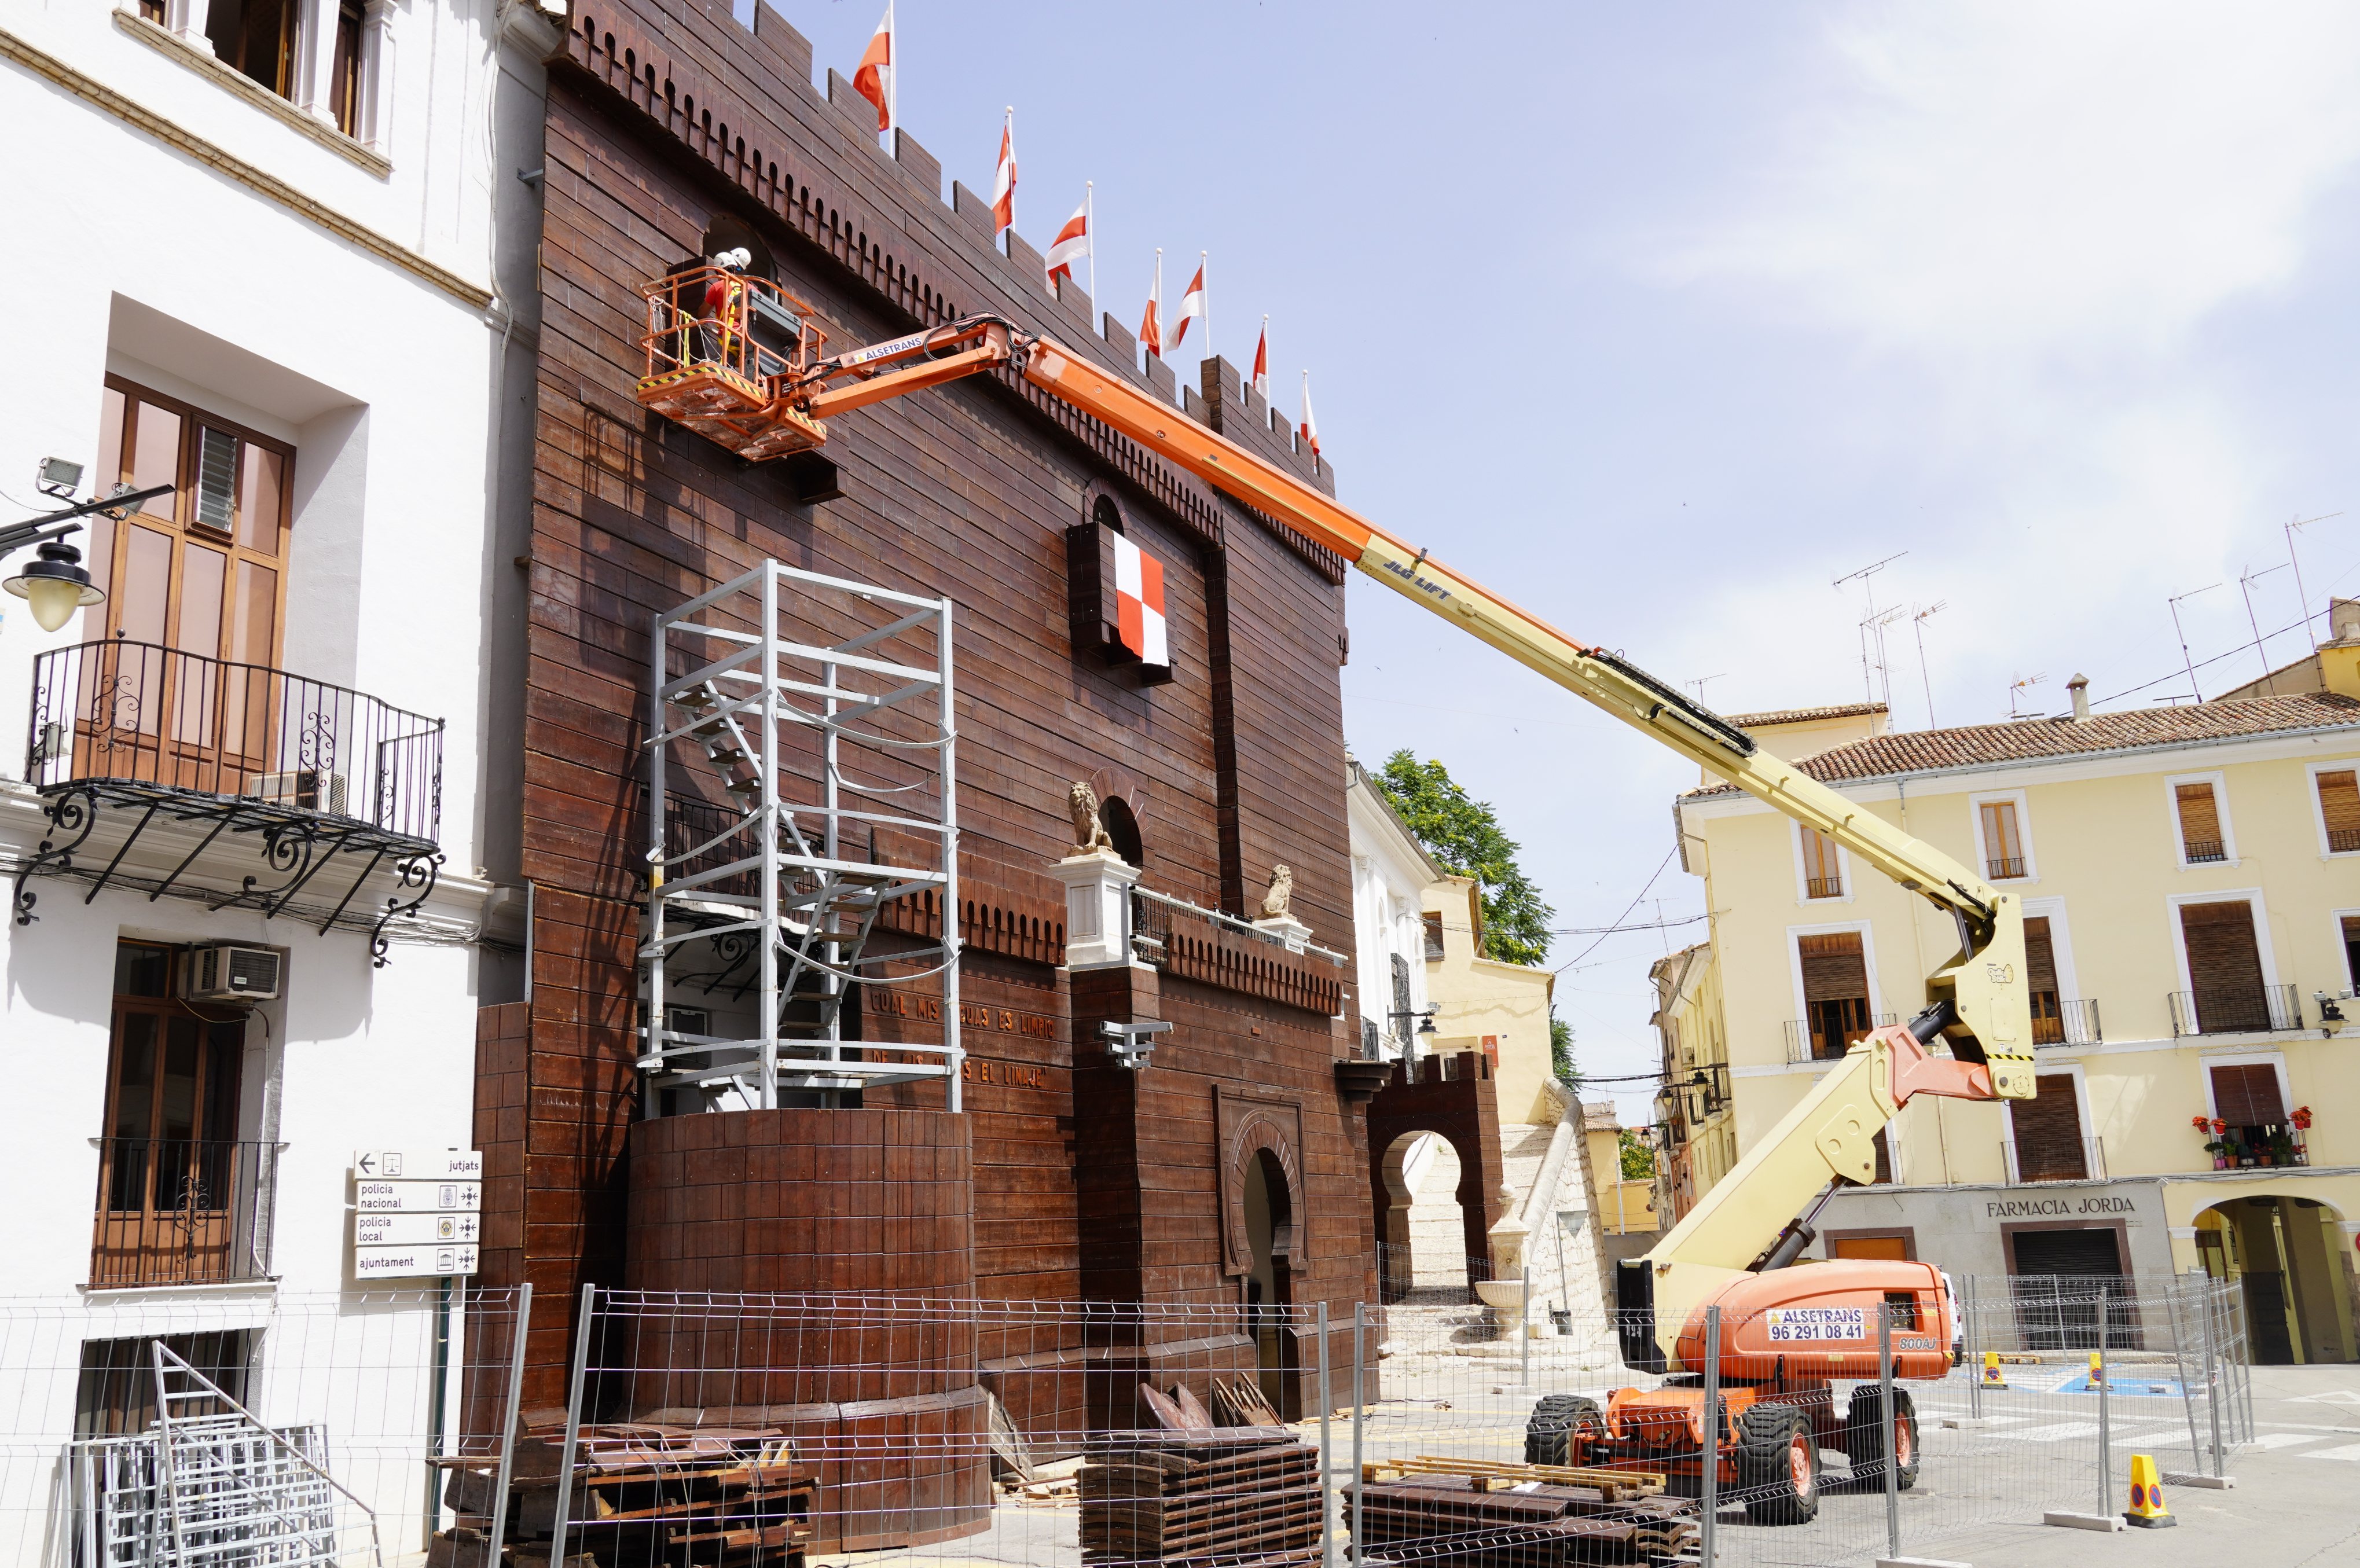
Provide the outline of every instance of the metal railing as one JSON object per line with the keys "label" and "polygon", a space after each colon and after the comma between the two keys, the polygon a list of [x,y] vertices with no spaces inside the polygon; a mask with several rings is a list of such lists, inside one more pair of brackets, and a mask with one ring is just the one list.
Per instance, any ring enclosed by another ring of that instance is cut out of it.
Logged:
{"label": "metal railing", "polygon": [[119,638],[52,649],[36,658],[26,768],[27,781],[44,789],[82,783],[128,784],[258,801],[361,822],[403,838],[432,844],[439,835],[443,721],[400,710],[360,691],[278,670]]}
{"label": "metal railing", "polygon": [[2295,985],[2289,985],[2235,987],[2203,987],[2168,994],[2174,1036],[2180,1037],[2228,1033],[2290,1031],[2303,1028],[2301,1007]]}
{"label": "metal railing", "polygon": [[275,1142],[150,1138],[102,1138],[90,1282],[95,1288],[191,1284],[257,1280],[269,1277],[276,1162],[280,1145]]}
{"label": "metal railing", "polygon": [[2099,1004],[2095,999],[2058,999],[2051,994],[2035,994],[2032,1022],[2033,1039],[2036,1048],[2095,1045],[2103,1042]]}
{"label": "metal railing", "polygon": [[2021,879],[2027,875],[2026,859],[2019,857],[1993,857],[1986,860],[1986,875],[1993,879]]}
{"label": "metal railing", "polygon": [[2360,829],[2330,829],[2327,833],[2328,844],[2330,852],[2338,854],[2360,851]]}
{"label": "metal railing", "polygon": [[2009,1184],[2053,1181],[2079,1181],[2105,1180],[2106,1171],[2102,1137],[2092,1136],[2049,1136],[2020,1129],[2014,1138],[2003,1141],[2004,1166]]}
{"label": "metal railing", "polygon": [[1162,954],[1167,945],[1175,915],[1185,921],[1194,920],[1281,949],[1320,958],[1339,968],[1348,964],[1347,957],[1339,952],[1307,942],[1299,949],[1292,947],[1283,937],[1239,918],[1136,886],[1132,887],[1129,902],[1131,947],[1144,958]]}
{"label": "metal railing", "polygon": [[1869,1015],[1867,1022],[1845,1028],[1840,1037],[1829,1032],[1815,1030],[1809,1019],[1790,1019],[1786,1022],[1787,1062],[1792,1064],[1839,1060],[1852,1046],[1875,1029],[1892,1026],[1899,1021],[1897,1014],[1880,1013]]}
{"label": "metal railing", "polygon": [[2190,840],[2183,843],[2183,860],[2189,864],[2221,862],[2227,858],[2224,843],[2218,840]]}
{"label": "metal railing", "polygon": [[2204,1134],[2216,1170],[2307,1166],[2308,1159],[2305,1129],[2289,1122],[2245,1125],[2225,1124],[2220,1132]]}
{"label": "metal railing", "polygon": [[1806,879],[1806,897],[1809,899],[1837,898],[1844,895],[1843,880],[1840,877],[1810,877]]}

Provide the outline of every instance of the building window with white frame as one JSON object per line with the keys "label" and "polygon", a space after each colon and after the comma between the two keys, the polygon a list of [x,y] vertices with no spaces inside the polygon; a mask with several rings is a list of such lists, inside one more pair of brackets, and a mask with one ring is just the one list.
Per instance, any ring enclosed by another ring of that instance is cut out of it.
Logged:
{"label": "building window with white frame", "polygon": [[2334,855],[2360,853],[2360,771],[2348,768],[2321,769],[2313,773],[2313,783],[2327,854]]}
{"label": "building window with white frame", "polygon": [[2011,798],[1982,800],[1977,807],[1986,876],[1993,880],[2024,879],[2030,875],[2020,803]]}
{"label": "building window with white frame", "polygon": [[2227,862],[2231,856],[2217,784],[2212,779],[2176,781],[2173,787],[2175,812],[2179,828],[2181,862],[2185,866]]}
{"label": "building window with white frame", "polygon": [[1798,825],[1805,899],[1842,898],[1845,895],[1841,850],[1835,842],[1812,828]]}

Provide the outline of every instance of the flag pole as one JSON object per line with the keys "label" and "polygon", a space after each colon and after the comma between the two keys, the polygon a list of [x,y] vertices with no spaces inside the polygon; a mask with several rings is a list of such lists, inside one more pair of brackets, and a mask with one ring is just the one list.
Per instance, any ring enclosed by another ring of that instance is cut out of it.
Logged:
{"label": "flag pole", "polygon": [[[1267,329],[1269,317],[1266,312],[1262,318],[1261,338],[1258,343],[1257,360],[1265,366],[1267,363]],[[1250,382],[1256,376],[1256,367],[1250,367],[1249,372]],[[1256,387],[1255,390],[1262,392],[1267,400],[1267,391],[1265,387]],[[1267,373],[1265,369],[1262,374],[1262,378],[1266,380]]]}
{"label": "flag pole", "polygon": [[899,88],[901,71],[901,55],[898,34],[898,22],[892,0],[889,0],[887,17],[888,29],[889,101],[889,152],[897,150],[899,125]]}
{"label": "flag pole", "polygon": [[1209,306],[1209,283],[1208,253],[1200,249],[1200,262],[1199,276],[1203,282],[1203,321],[1205,335],[1203,352],[1207,357],[1218,357],[1211,341]]}
{"label": "flag pole", "polygon": [[1094,181],[1086,181],[1085,225],[1088,246],[1090,292],[1094,304],[1099,298],[1096,282],[1095,268],[1095,256],[1097,234],[1094,209]]}

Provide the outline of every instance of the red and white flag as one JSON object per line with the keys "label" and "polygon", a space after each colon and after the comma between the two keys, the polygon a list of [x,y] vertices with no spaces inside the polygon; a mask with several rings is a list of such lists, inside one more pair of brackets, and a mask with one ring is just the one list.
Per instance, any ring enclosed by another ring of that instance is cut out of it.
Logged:
{"label": "red and white flag", "polygon": [[1207,317],[1205,258],[1200,252],[1200,266],[1185,291],[1170,326],[1166,341],[1166,347],[1176,349],[1183,340],[1191,321]]}
{"label": "red and white flag", "polygon": [[1169,666],[1163,564],[1123,535],[1112,535],[1118,602],[1118,633],[1121,645],[1149,666]]}
{"label": "red and white flag", "polygon": [[1157,249],[1154,274],[1139,336],[1150,354],[1161,358],[1163,350],[1163,341],[1160,319],[1161,289],[1161,248]]}
{"label": "red and white flag", "polygon": [[1095,256],[1089,226],[1089,202],[1086,197],[1086,202],[1065,222],[1044,256],[1047,281],[1054,287],[1072,279],[1074,263]]}
{"label": "red and white flag", "polygon": [[869,43],[851,82],[856,91],[877,106],[879,132],[886,132],[893,128],[893,103],[892,88],[896,79],[893,8],[890,0],[883,16]]}
{"label": "red and white flag", "polygon": [[1308,384],[1308,370],[1303,373],[1302,404],[1300,437],[1317,457],[1320,452]]}
{"label": "red and white flag", "polygon": [[1017,181],[1017,168],[1012,144],[1012,105],[1007,109],[995,178],[993,205],[995,242],[1000,234],[1012,226],[1013,195]]}
{"label": "red and white flag", "polygon": [[1267,331],[1267,318],[1265,314],[1251,368],[1251,384],[1254,391],[1267,400],[1269,394]]}

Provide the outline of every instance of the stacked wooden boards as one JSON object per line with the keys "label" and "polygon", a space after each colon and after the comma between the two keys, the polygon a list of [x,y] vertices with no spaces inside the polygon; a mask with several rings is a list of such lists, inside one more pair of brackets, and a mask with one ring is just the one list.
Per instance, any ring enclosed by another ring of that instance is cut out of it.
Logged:
{"label": "stacked wooden boards", "polygon": [[[1411,1563],[1448,1559],[1468,1568],[1559,1568],[1575,1563],[1645,1563],[1682,1555],[1694,1548],[1698,1532],[1696,1504],[1665,1496],[1660,1476],[1642,1485],[1632,1478],[1602,1478],[1551,1480],[1448,1473],[1413,1461],[1402,1466],[1367,1465],[1362,1483],[1347,1493],[1347,1508],[1356,1504],[1368,1562]],[[1499,1471],[1518,1472],[1549,1467],[1505,1465]]]}
{"label": "stacked wooden boards", "polygon": [[[802,1568],[817,1480],[777,1429],[615,1424],[584,1426],[577,1441],[573,1485],[565,1500],[567,1567],[585,1555],[609,1568]],[[511,1496],[497,1562],[517,1568],[549,1563],[558,1510],[562,1436],[530,1432],[519,1439],[512,1467]],[[458,1528],[439,1534],[429,1560],[433,1568],[492,1568],[487,1531],[497,1482],[493,1467],[473,1462],[453,1469],[444,1499],[461,1517]]]}
{"label": "stacked wooden boards", "polygon": [[1081,1510],[1080,1538],[1085,1563],[1160,1563],[1181,1568],[1284,1568],[1318,1559],[1323,1519],[1317,1451],[1283,1427],[1206,1428],[1108,1432],[1093,1436],[1079,1478]]}

